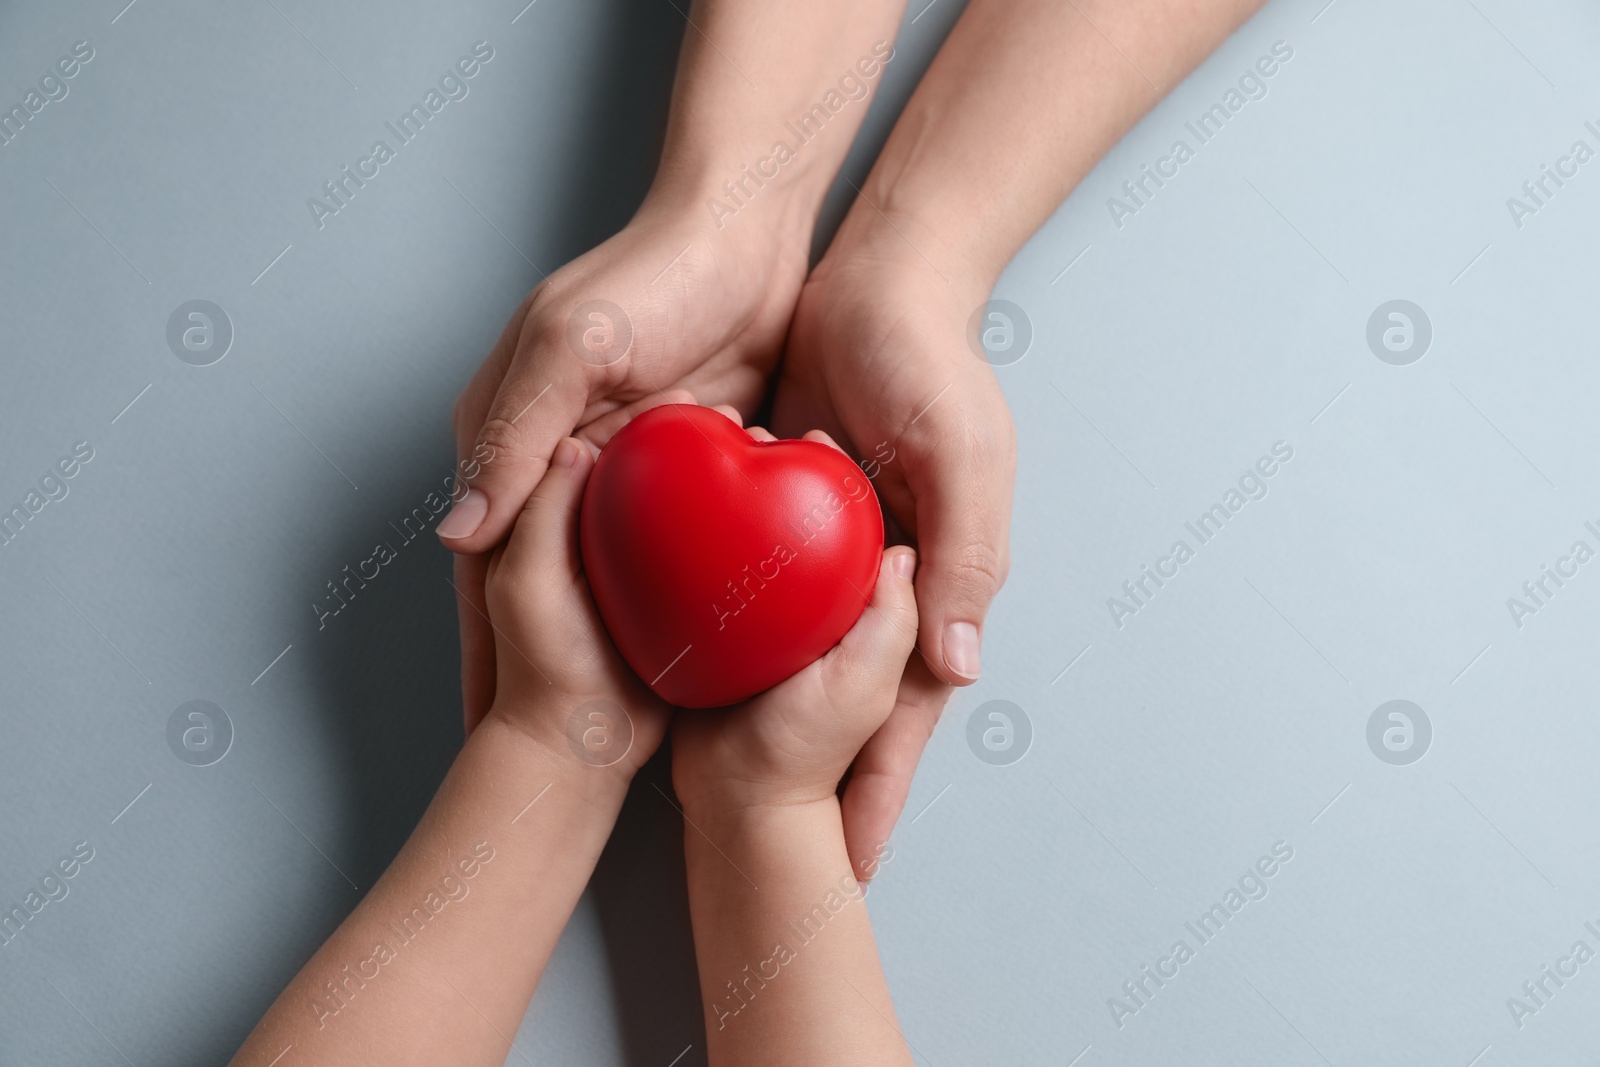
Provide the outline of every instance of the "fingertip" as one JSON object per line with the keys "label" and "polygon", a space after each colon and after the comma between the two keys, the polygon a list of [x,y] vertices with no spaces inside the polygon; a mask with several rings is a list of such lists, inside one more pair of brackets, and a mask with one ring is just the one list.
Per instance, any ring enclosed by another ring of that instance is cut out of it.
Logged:
{"label": "fingertip", "polygon": [[566,522],[566,516],[576,508],[587,476],[595,461],[588,445],[580,438],[568,436],[557,441],[544,475],[529,495],[512,531],[513,540],[523,527],[537,527]]}
{"label": "fingertip", "polygon": [[838,451],[843,452],[843,448],[837,443],[831,435],[819,429],[812,429],[802,435],[802,440],[812,441],[818,443],[824,444]]}
{"label": "fingertip", "polygon": [[733,405],[721,404],[712,406],[712,410],[716,411],[722,414],[736,425],[742,427],[743,423],[742,414]]}
{"label": "fingertip", "polygon": [[981,635],[977,625],[966,621],[954,621],[946,623],[941,634],[941,658],[950,675],[948,680],[957,685],[966,685],[976,680],[981,675]]}
{"label": "fingertip", "polygon": [[897,546],[886,549],[885,558],[888,568],[895,576],[903,581],[910,581],[914,576],[916,568],[916,551],[908,546]]}
{"label": "fingertip", "polygon": [[597,456],[615,434],[640,415],[657,407],[668,405],[695,405],[697,401],[693,393],[687,389],[679,387],[663,391],[657,391],[639,400],[610,410],[573,431],[573,435],[585,444],[592,456]]}
{"label": "fingertip", "polygon": [[776,436],[764,427],[760,426],[749,426],[746,432],[756,441],[765,443],[772,442],[779,440]]}
{"label": "fingertip", "polygon": [[564,471],[573,481],[572,488],[580,487],[597,459],[597,454],[592,444],[574,436],[562,439],[558,444],[551,461],[551,471]]}
{"label": "fingertip", "polygon": [[488,497],[479,489],[471,488],[435,528],[437,536],[446,541],[457,541],[472,536],[481,526],[489,511]]}
{"label": "fingertip", "polygon": [[908,546],[892,546],[884,550],[877,587],[874,592],[874,600],[880,609],[896,621],[897,629],[909,629],[914,637],[916,629],[916,592],[914,583],[917,561],[916,551]]}
{"label": "fingertip", "polygon": [[581,439],[568,436],[557,442],[545,473],[526,501],[503,548],[502,571],[533,573],[555,561],[565,559],[575,542],[577,519],[587,478],[595,463],[589,448]]}
{"label": "fingertip", "polygon": [[566,437],[559,442],[552,456],[551,465],[553,469],[570,469],[579,461],[579,457],[588,451],[581,442],[572,437]]}
{"label": "fingertip", "polygon": [[915,551],[904,546],[895,546],[885,550],[881,560],[879,574],[870,598],[870,604],[852,631],[857,649],[870,650],[870,656],[902,663],[912,650],[917,638],[917,623],[915,589],[910,577],[915,567]]}

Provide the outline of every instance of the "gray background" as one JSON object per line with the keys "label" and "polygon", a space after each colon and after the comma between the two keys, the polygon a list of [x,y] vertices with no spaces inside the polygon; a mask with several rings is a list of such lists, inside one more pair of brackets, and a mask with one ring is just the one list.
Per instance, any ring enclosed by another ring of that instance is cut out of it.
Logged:
{"label": "gray background", "polygon": [[[871,907],[906,1036],[926,1064],[1570,1064],[1599,1045],[1600,962],[1591,962],[1519,1030],[1505,1002],[1600,920],[1593,700],[1600,563],[1590,563],[1519,630],[1504,603],[1597,520],[1592,244],[1600,217],[1600,162],[1592,162],[1519,230],[1504,202],[1600,120],[1599,13],[1579,0],[1298,0],[1270,5],[1113,151],[1010,267],[996,293],[1027,310],[1035,336],[1026,358],[999,371],[1021,434],[1012,577],[987,626],[984,680],[956,698],[925,756]],[[448,405],[533,282],[621,226],[648,183],[683,19],[670,3],[561,0],[369,5],[101,1],[0,10],[0,102],[11,106],[78,39],[97,55],[0,156],[1,504],[8,508],[79,439],[97,455],[0,556],[0,899],[10,905],[80,839],[97,856],[0,956],[0,1063],[220,1063],[399,847],[459,744],[456,634],[446,552],[421,539],[320,633],[308,605],[451,472]],[[647,769],[518,1036],[518,1061],[653,1065],[704,1061],[675,815],[649,785]],[[479,39],[496,58],[320,233],[303,203]],[[1105,203],[1279,39],[1295,49],[1268,89],[1120,229]],[[1105,602],[1167,547],[1279,439],[1295,458],[1121,630]],[[1278,840],[1295,858],[1120,1030],[1106,1001],[1159,957]],[[960,7],[913,0],[887,77],[845,174],[856,182]],[[203,369],[176,360],[163,332],[173,308],[199,297],[224,307],[237,333],[226,359]],[[223,761],[198,769],[175,759],[164,734],[173,708],[196,698],[225,707],[237,736]],[[1435,337],[1419,363],[1391,367],[1367,349],[1367,316],[1395,297],[1425,308]],[[1425,708],[1435,735],[1421,762],[1391,767],[1367,748],[1368,715],[1396,697]],[[1021,705],[1035,730],[1025,759],[992,767],[968,749],[968,716],[992,698]]]}

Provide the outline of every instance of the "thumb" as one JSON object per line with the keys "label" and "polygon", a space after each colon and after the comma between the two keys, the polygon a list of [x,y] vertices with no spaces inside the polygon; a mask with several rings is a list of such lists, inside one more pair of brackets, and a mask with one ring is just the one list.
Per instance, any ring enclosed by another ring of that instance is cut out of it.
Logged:
{"label": "thumb", "polygon": [[872,598],[859,620],[822,662],[824,685],[833,706],[855,713],[860,709],[877,709],[871,728],[875,729],[892,708],[895,689],[916,638],[916,604],[912,578],[916,567],[916,553],[907,547],[892,547],[884,552]]}
{"label": "thumb", "polygon": [[513,588],[527,587],[537,599],[537,595],[576,582],[582,569],[578,538],[578,515],[587,478],[595,463],[590,450],[574,437],[559,441],[546,472],[526,500],[498,564],[498,575],[506,576]]}
{"label": "thumb", "polygon": [[456,553],[487,552],[506,538],[527,500],[544,475],[557,444],[575,428],[588,402],[588,383],[572,356],[555,349],[561,338],[524,336],[482,420],[476,426],[467,421],[457,426],[458,447],[461,454],[460,473],[467,489],[454,493],[455,505],[435,529],[446,546]]}
{"label": "thumb", "polygon": [[933,676],[922,656],[913,656],[905,666],[893,711],[862,748],[855,761],[841,801],[842,822],[852,868],[860,882],[873,879],[905,803],[919,761],[952,689]]}
{"label": "thumb", "polygon": [[1015,446],[984,433],[957,454],[946,451],[915,467],[908,456],[907,482],[916,502],[916,540],[922,558],[916,581],[920,631],[918,645],[937,679],[952,685],[968,685],[980,675],[982,626],[990,604],[1005,580],[1009,567],[1009,522],[1015,463]]}

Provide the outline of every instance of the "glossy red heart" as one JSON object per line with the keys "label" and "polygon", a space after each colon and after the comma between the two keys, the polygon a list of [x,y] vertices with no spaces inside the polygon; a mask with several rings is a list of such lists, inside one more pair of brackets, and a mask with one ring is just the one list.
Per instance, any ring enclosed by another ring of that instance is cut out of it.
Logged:
{"label": "glossy red heart", "polygon": [[616,434],[601,452],[586,488],[580,519],[582,562],[601,617],[623,658],[659,696],[678,707],[713,708],[748,698],[789,677],[824,654],[853,626],[872,596],[883,549],[883,524],[876,493],[859,468],[837,449],[811,441],[757,442],[727,417],[706,407],[666,404],[641,414]]}

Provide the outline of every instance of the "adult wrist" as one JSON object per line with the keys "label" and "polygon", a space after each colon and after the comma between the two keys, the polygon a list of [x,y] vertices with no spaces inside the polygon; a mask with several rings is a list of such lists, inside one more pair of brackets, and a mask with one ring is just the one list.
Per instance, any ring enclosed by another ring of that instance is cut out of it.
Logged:
{"label": "adult wrist", "polygon": [[931,271],[950,284],[985,299],[999,276],[1036,227],[1011,209],[1006,189],[994,186],[989,168],[971,165],[982,156],[963,148],[958,159],[948,158],[946,139],[940,136],[939,103],[914,100],[897,124],[894,132],[864,183],[832,245],[843,252],[876,248],[897,251]]}
{"label": "adult wrist", "polygon": [[821,198],[804,185],[771,180],[760,186],[748,171],[749,163],[736,163],[737,153],[729,150],[714,157],[664,162],[636,217],[636,221],[671,220],[681,224],[686,219],[710,241],[746,247],[774,259],[808,256]]}
{"label": "adult wrist", "polygon": [[1013,252],[999,251],[984,234],[949,216],[961,213],[959,206],[943,207],[932,201],[887,196],[870,186],[865,186],[830,245],[818,270],[825,274],[832,261],[865,260],[890,271],[922,277],[948,290],[961,306],[986,300]]}

